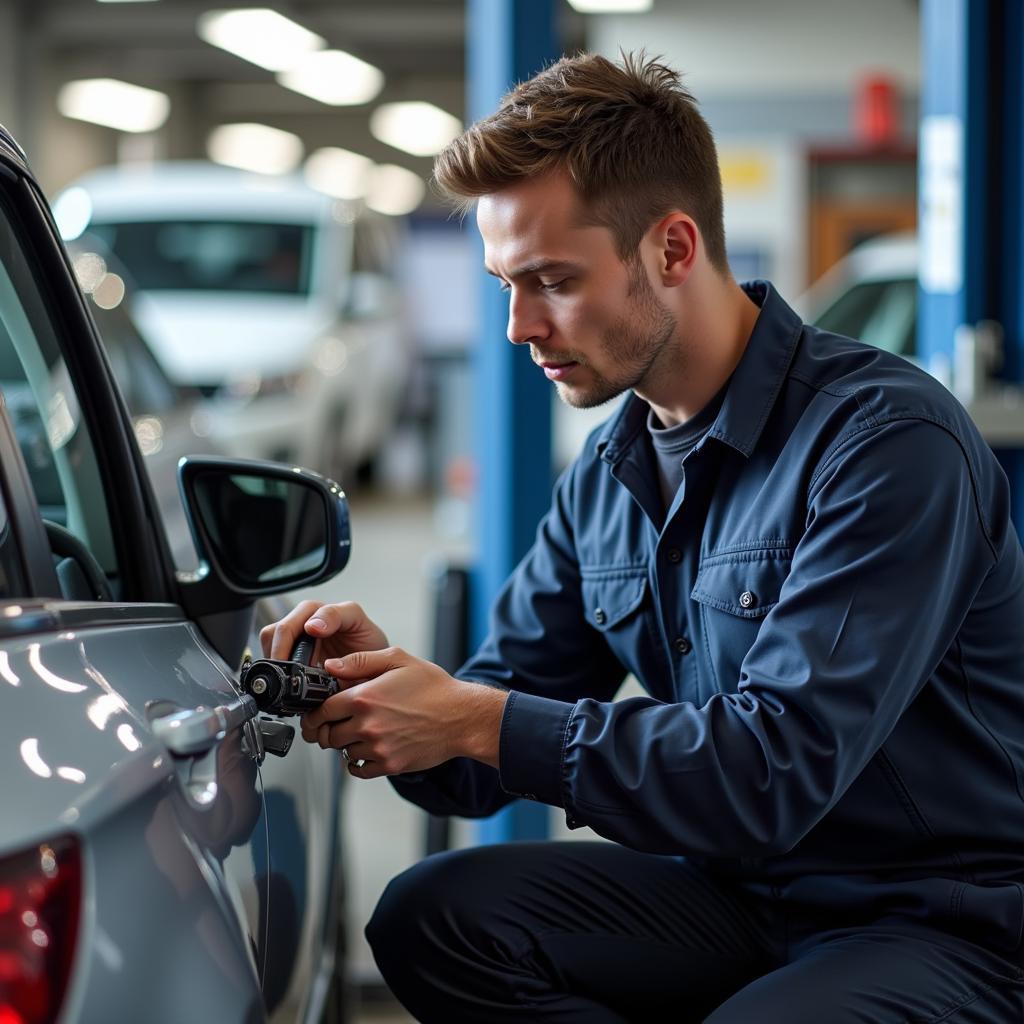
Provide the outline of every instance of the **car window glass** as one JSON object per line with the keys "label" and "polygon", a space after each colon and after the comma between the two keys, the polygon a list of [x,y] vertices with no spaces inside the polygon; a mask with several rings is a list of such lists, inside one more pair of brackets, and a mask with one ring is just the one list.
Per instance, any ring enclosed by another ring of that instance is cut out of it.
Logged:
{"label": "car window glass", "polygon": [[913,357],[916,352],[916,326],[917,284],[915,279],[894,279],[860,283],[846,292],[814,321],[817,326],[864,342],[899,355]]}
{"label": "car window glass", "polygon": [[5,503],[0,495],[0,599],[25,595],[26,587],[21,569],[21,562],[8,515]]}
{"label": "car window glass", "polygon": [[175,407],[179,400],[175,387],[160,367],[129,319],[122,305],[112,308],[105,308],[93,302],[91,309],[113,372],[130,411],[135,416],[147,413],[165,412]]}
{"label": "car window glass", "polygon": [[166,375],[137,329],[132,313],[135,292],[133,284],[119,264],[111,265],[111,256],[97,239],[86,235],[67,244],[76,278],[87,299],[118,385],[133,416],[165,412],[175,407],[180,400],[177,388]]}
{"label": "car window glass", "polygon": [[309,225],[204,220],[108,223],[92,223],[90,228],[130,271],[138,288],[145,290],[233,291],[284,294],[308,294],[313,229]]}
{"label": "car window glass", "polygon": [[25,256],[0,206],[0,387],[43,519],[72,533],[95,559],[110,584],[116,583],[117,571],[114,542],[94,446],[84,422],[81,407],[39,287],[30,272],[33,261]]}

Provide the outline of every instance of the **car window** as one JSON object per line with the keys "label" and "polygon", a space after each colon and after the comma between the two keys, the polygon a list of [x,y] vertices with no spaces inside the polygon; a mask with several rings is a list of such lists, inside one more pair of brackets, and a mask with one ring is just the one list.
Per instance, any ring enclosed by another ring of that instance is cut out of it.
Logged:
{"label": "car window", "polygon": [[815,320],[817,326],[858,340],[904,357],[915,357],[916,351],[917,281],[911,278],[864,282],[856,285],[843,294]]}
{"label": "car window", "polygon": [[93,557],[113,589],[118,575],[113,534],[92,439],[85,425],[79,399],[57,341],[57,335],[42,294],[30,270],[35,261],[24,253],[0,204],[0,387],[43,519],[57,529],[69,531]]}
{"label": "car window", "polygon": [[99,237],[130,271],[137,287],[144,290],[234,291],[285,294],[308,294],[313,230],[310,225],[235,221],[170,221],[107,223],[93,222],[89,231]]}
{"label": "car window", "polygon": [[27,588],[21,568],[21,561],[3,498],[0,495],[0,599],[25,595]]}
{"label": "car window", "polygon": [[135,293],[133,284],[119,264],[111,266],[111,256],[95,238],[84,236],[67,245],[77,280],[87,298],[115,377],[130,411],[134,416],[166,412],[180,403],[181,396],[177,387],[166,375],[137,329],[131,311]]}

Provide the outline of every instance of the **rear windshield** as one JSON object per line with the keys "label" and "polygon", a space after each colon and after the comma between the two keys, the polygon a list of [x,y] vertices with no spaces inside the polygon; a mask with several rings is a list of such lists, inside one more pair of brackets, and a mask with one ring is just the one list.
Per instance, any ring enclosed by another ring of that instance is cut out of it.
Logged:
{"label": "rear windshield", "polygon": [[90,232],[100,237],[125,266],[141,290],[189,290],[308,294],[313,228],[307,225],[202,220],[90,224]]}

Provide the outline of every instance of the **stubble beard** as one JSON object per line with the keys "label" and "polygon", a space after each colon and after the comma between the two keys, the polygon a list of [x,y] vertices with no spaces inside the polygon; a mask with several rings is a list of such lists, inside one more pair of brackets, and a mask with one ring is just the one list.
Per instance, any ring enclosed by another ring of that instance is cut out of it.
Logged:
{"label": "stubble beard", "polygon": [[629,312],[606,331],[601,340],[602,361],[613,368],[610,373],[600,374],[586,359],[578,358],[574,360],[588,368],[592,379],[585,388],[556,381],[556,390],[561,400],[575,408],[584,409],[599,406],[630,390],[640,387],[664,353],[678,326],[676,319],[658,299],[642,269],[638,265],[632,273],[628,295],[633,299]]}

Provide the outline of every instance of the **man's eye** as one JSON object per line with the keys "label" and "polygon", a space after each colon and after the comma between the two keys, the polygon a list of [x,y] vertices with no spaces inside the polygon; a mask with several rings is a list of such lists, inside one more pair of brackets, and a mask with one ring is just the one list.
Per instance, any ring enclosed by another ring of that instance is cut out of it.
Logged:
{"label": "man's eye", "polygon": [[501,293],[507,293],[511,291],[511,286],[506,282],[500,282],[499,289]]}
{"label": "man's eye", "polygon": [[544,291],[551,292],[559,290],[562,286],[566,284],[566,279],[561,279],[561,280],[550,282],[539,282],[539,288]]}

